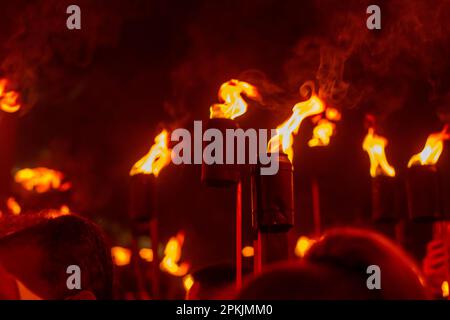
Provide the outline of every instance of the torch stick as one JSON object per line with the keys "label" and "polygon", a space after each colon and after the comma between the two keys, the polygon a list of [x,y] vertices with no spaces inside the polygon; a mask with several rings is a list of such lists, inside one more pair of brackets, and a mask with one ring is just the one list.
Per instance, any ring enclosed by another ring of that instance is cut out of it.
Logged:
{"label": "torch stick", "polygon": [[236,200],[236,290],[240,290],[242,286],[242,183],[240,179],[237,185]]}

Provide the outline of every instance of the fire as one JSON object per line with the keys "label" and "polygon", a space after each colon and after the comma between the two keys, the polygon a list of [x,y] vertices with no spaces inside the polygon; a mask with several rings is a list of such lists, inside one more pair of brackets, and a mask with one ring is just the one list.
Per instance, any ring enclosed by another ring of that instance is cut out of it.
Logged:
{"label": "fire", "polygon": [[0,109],[5,112],[10,113],[14,113],[20,110],[21,106],[18,102],[19,95],[17,92],[13,91],[6,91],[6,87],[8,83],[8,80],[4,79],[0,79]]}
{"label": "fire", "polygon": [[312,245],[316,242],[316,240],[309,238],[305,236],[301,236],[297,241],[295,249],[295,255],[298,257],[303,258]]}
{"label": "fire", "polygon": [[368,133],[363,143],[363,149],[368,153],[370,160],[370,174],[373,178],[379,175],[386,175],[393,178],[396,174],[395,170],[388,162],[386,158],[385,149],[388,143],[387,139],[383,137],[376,135],[373,128],[370,128]]}
{"label": "fire", "polygon": [[449,283],[448,281],[443,281],[442,285],[441,286],[442,294],[443,298],[448,298],[450,296]]}
{"label": "fire", "polygon": [[60,212],[65,215],[67,215],[71,213],[70,208],[66,205],[62,205],[60,208]]}
{"label": "fire", "polygon": [[242,249],[242,256],[247,258],[255,256],[254,255],[254,248],[251,246],[247,246]]}
{"label": "fire", "polygon": [[70,183],[62,183],[64,176],[61,172],[54,170],[40,167],[32,169],[28,168],[20,170],[15,174],[15,181],[20,184],[28,191],[35,191],[39,193],[44,193],[54,189],[54,190],[65,191],[71,188]]}
{"label": "fire", "polygon": [[233,79],[229,81],[222,84],[219,91],[219,100],[223,103],[212,105],[210,109],[210,119],[219,118],[234,119],[244,114],[247,110],[247,104],[241,95],[244,94],[248,97],[257,100],[260,98],[257,88],[246,82],[241,81]]}
{"label": "fire", "polygon": [[168,133],[166,130],[162,130],[162,132],[156,136],[154,143],[147,154],[137,162],[135,163],[130,172],[131,176],[139,174],[153,174],[156,178],[163,168],[169,164],[171,160],[171,151],[168,147]]}
{"label": "fire", "polygon": [[329,145],[331,136],[334,134],[335,126],[335,124],[331,122],[326,119],[321,119],[313,130],[313,137],[308,143],[309,147],[325,146]]}
{"label": "fire", "polygon": [[139,250],[139,256],[144,260],[148,262],[152,262],[153,260],[153,250],[149,248],[143,248]]}
{"label": "fire", "polygon": [[111,248],[111,254],[115,265],[120,266],[124,266],[129,264],[131,259],[131,252],[129,249],[117,246]]}
{"label": "fire", "polygon": [[20,214],[22,210],[20,206],[17,201],[13,197],[9,197],[7,200],[7,206],[10,212],[14,215],[18,215]]}
{"label": "fire", "polygon": [[435,165],[438,161],[443,151],[444,146],[443,141],[450,139],[450,135],[448,132],[448,125],[446,125],[442,131],[437,133],[431,134],[427,139],[424,149],[419,153],[411,157],[411,158],[408,164],[409,168],[416,165]]}
{"label": "fire", "polygon": [[340,121],[342,116],[341,115],[341,114],[337,109],[333,108],[327,108],[325,112],[326,117],[328,120],[335,121]]}
{"label": "fire", "polygon": [[190,273],[183,278],[183,285],[186,292],[189,292],[190,290],[194,284],[194,279],[192,275]]}
{"label": "fire", "polygon": [[164,257],[160,264],[160,269],[172,275],[177,276],[182,276],[186,275],[189,270],[189,264],[185,263],[178,264],[181,258],[182,251],[182,247],[184,242],[184,232],[179,232],[175,237],[171,237],[166,245],[164,252]]}
{"label": "fire", "polygon": [[283,152],[287,154],[289,159],[292,161],[293,157],[293,152],[292,148],[293,140],[293,135],[297,134],[298,131],[301,124],[305,118],[319,114],[324,112],[325,108],[323,103],[316,95],[312,95],[310,99],[306,101],[298,103],[293,107],[291,117],[277,128],[277,134],[269,142],[268,147],[268,151],[272,153],[280,152],[280,147]]}

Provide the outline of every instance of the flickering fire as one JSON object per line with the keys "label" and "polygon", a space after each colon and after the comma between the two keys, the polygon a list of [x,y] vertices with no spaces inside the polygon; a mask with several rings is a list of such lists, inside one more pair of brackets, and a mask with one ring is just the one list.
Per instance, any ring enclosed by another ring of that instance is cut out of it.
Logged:
{"label": "flickering fire", "polygon": [[182,247],[184,242],[184,237],[185,237],[183,232],[179,232],[175,237],[171,237],[166,245],[164,252],[164,257],[160,264],[160,269],[172,275],[177,276],[182,276],[186,275],[189,270],[189,264],[184,262],[185,263],[178,264],[181,258],[182,251]]}
{"label": "flickering fire", "polygon": [[194,279],[192,275],[190,273],[183,278],[183,285],[186,292],[189,292],[190,290],[194,284]]}
{"label": "flickering fire", "polygon": [[444,145],[444,141],[450,139],[450,134],[448,131],[448,126],[447,124],[441,132],[431,134],[427,139],[424,149],[419,153],[411,157],[411,158],[408,164],[409,168],[413,166],[420,165],[435,165],[438,161],[443,151]]}
{"label": "flickering fire", "polygon": [[7,200],[7,206],[10,212],[14,215],[18,215],[20,214],[22,210],[20,206],[16,200],[15,198],[11,197],[10,196]]}
{"label": "flickering fire", "polygon": [[129,264],[131,259],[131,252],[129,249],[117,246],[111,248],[111,254],[115,265],[120,266],[124,266]]}
{"label": "flickering fire", "polygon": [[66,214],[66,215],[71,213],[70,208],[66,205],[62,205],[60,208],[60,212],[64,214]]}
{"label": "flickering fire", "polygon": [[41,167],[32,169],[28,168],[20,170],[16,173],[14,178],[16,182],[22,185],[22,187],[29,191],[35,191],[39,193],[44,193],[53,190],[65,191],[71,188],[71,184],[67,182],[63,184],[64,175],[59,171]]}
{"label": "flickering fire", "polygon": [[447,281],[443,281],[442,286],[441,284],[442,296],[444,298],[448,298],[450,295],[449,282]]}
{"label": "flickering fire", "polygon": [[363,149],[368,153],[370,161],[370,176],[375,177],[381,175],[385,175],[391,177],[395,177],[396,173],[394,168],[388,163],[385,152],[385,149],[388,143],[387,139],[383,137],[376,135],[373,128],[370,128],[366,137],[363,143]]}
{"label": "flickering fire", "polygon": [[308,145],[311,147],[325,146],[329,145],[331,136],[334,134],[335,126],[335,124],[331,122],[326,119],[320,119],[313,131],[313,137],[310,141],[309,139]]}
{"label": "flickering fire", "polygon": [[292,161],[293,157],[293,151],[292,147],[293,141],[293,135],[297,134],[301,124],[307,117],[313,116],[324,112],[325,108],[323,103],[316,95],[312,95],[310,99],[296,104],[293,108],[291,117],[277,128],[277,134],[268,142],[268,152],[273,153],[280,152],[280,149],[287,154],[289,159]]}
{"label": "flickering fire", "polygon": [[219,99],[221,103],[212,105],[210,109],[210,119],[217,118],[234,119],[244,114],[247,110],[248,104],[242,97],[242,93],[249,98],[256,100],[260,99],[260,96],[256,87],[248,83],[234,79],[222,84],[219,91]]}
{"label": "flickering fire", "polygon": [[300,236],[298,240],[297,241],[295,249],[295,255],[298,257],[303,258],[312,245],[316,242],[316,240],[309,238],[305,236]]}
{"label": "flickering fire", "polygon": [[13,91],[6,91],[6,87],[8,83],[9,82],[5,79],[0,79],[0,109],[5,112],[10,113],[14,113],[20,110],[21,106],[18,102],[19,95],[17,92]]}
{"label": "flickering fire", "polygon": [[328,120],[335,121],[340,121],[341,119],[341,114],[337,109],[329,107],[329,108],[326,109],[325,114],[325,115]]}
{"label": "flickering fire", "polygon": [[254,255],[254,248],[251,246],[245,246],[242,250],[242,256],[247,258],[255,256]]}
{"label": "flickering fire", "polygon": [[144,260],[148,262],[152,262],[153,260],[153,250],[149,248],[141,248],[139,251],[139,256]]}
{"label": "flickering fire", "polygon": [[163,168],[169,164],[171,159],[171,151],[168,147],[168,134],[169,134],[166,130],[162,130],[160,134],[157,135],[152,146],[147,154],[137,162],[135,163],[130,172],[130,176],[141,174],[153,174],[156,178]]}

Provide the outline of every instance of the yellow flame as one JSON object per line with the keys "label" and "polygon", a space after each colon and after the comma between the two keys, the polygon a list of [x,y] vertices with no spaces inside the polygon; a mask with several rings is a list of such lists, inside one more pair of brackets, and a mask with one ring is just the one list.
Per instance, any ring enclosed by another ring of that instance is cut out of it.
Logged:
{"label": "yellow flame", "polygon": [[280,152],[280,147],[283,152],[287,154],[289,159],[292,161],[293,157],[293,152],[292,148],[293,140],[293,135],[297,134],[301,124],[305,118],[319,114],[325,110],[323,102],[315,95],[312,95],[310,99],[306,101],[298,103],[293,107],[291,117],[277,128],[277,134],[268,142],[268,152],[273,153]]}
{"label": "yellow flame", "polygon": [[443,281],[442,285],[441,286],[442,294],[443,298],[448,298],[450,296],[449,283],[448,281]]}
{"label": "yellow flame", "polygon": [[241,97],[242,93],[248,97],[256,100],[260,98],[257,88],[246,82],[241,81],[234,79],[222,84],[219,91],[219,100],[223,103],[212,105],[210,109],[210,119],[219,118],[234,119],[244,114],[247,110],[247,105],[246,101]]}
{"label": "yellow flame", "polygon": [[334,134],[335,124],[331,122],[326,119],[321,119],[313,130],[313,138],[307,144],[311,147],[325,146],[329,145],[331,136]]}
{"label": "yellow flame", "polygon": [[312,245],[316,242],[316,240],[309,238],[305,236],[300,236],[298,240],[297,241],[295,249],[295,255],[298,257],[303,258]]}
{"label": "yellow flame", "polygon": [[153,250],[149,248],[143,248],[139,250],[139,256],[144,260],[148,262],[152,262],[153,260]]}
{"label": "yellow flame", "polygon": [[168,133],[166,130],[162,130],[162,132],[156,136],[154,143],[147,154],[137,162],[135,163],[130,172],[130,176],[141,174],[153,174],[156,178],[163,168],[169,164],[171,160],[171,151],[168,147]]}
{"label": "yellow flame", "polygon": [[245,257],[253,257],[254,255],[254,248],[251,246],[245,246],[242,250],[242,256]]}
{"label": "yellow flame", "polygon": [[34,169],[26,168],[18,171],[15,175],[15,181],[20,184],[28,191],[35,191],[39,193],[47,192],[53,189],[61,191],[64,191],[70,188],[70,183],[62,183],[64,176],[61,172],[54,170],[46,168],[39,167]]}
{"label": "yellow flame", "polygon": [[370,161],[370,174],[373,178],[379,175],[384,175],[392,177],[396,175],[395,169],[389,164],[386,158],[385,149],[388,143],[387,139],[383,137],[376,135],[373,128],[370,128],[368,133],[363,143],[363,149],[368,153]]}
{"label": "yellow flame", "polygon": [[62,205],[60,209],[60,212],[65,215],[67,215],[71,213],[70,208],[66,205]]}
{"label": "yellow flame", "polygon": [[420,165],[433,165],[437,163],[443,151],[444,146],[443,141],[450,139],[450,135],[447,131],[449,126],[445,126],[441,132],[432,134],[428,137],[424,148],[421,152],[411,157],[411,158],[408,164],[409,168],[413,166]]}
{"label": "yellow flame", "polygon": [[325,112],[325,115],[328,120],[335,121],[340,121],[341,119],[341,114],[337,109],[333,108],[327,108]]}
{"label": "yellow flame", "polygon": [[115,265],[120,266],[124,266],[129,264],[131,259],[131,252],[129,249],[117,246],[111,248],[111,254]]}
{"label": "yellow flame", "polygon": [[178,264],[181,258],[182,251],[182,247],[184,242],[184,232],[179,232],[175,237],[171,237],[166,245],[164,252],[164,257],[160,264],[160,269],[172,275],[177,276],[182,276],[186,275],[189,270],[189,263],[184,263]]}
{"label": "yellow flame", "polygon": [[9,82],[5,79],[0,79],[0,109],[5,112],[10,113],[14,113],[20,110],[21,106],[17,101],[19,97],[18,93],[14,91],[6,91],[6,87],[8,83]]}
{"label": "yellow flame", "polygon": [[13,197],[9,197],[7,200],[7,206],[10,212],[14,215],[18,215],[20,214],[22,210],[20,206],[17,201]]}
{"label": "yellow flame", "polygon": [[192,275],[190,273],[183,278],[183,285],[186,292],[189,292],[190,290],[194,284],[194,279]]}

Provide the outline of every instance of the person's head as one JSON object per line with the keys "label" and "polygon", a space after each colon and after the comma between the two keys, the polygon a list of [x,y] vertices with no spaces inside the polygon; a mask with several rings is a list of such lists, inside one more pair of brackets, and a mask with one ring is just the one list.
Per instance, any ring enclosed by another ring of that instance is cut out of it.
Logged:
{"label": "person's head", "polygon": [[368,271],[368,267],[372,265],[378,266],[380,271],[381,289],[366,290],[371,299],[427,299],[428,295],[424,286],[424,279],[415,263],[401,248],[382,235],[370,230],[351,228],[336,228],[325,233],[323,237],[310,248],[305,257],[307,261],[335,268],[341,270],[347,274],[357,278],[365,285],[368,278],[372,275],[374,271]]}
{"label": "person's head", "polygon": [[[113,272],[110,252],[101,232],[98,227],[88,220],[75,215],[64,215],[49,212],[43,213],[4,218],[0,224],[0,264],[6,271],[38,296],[44,299],[67,299],[78,295],[85,298],[112,299]],[[67,283],[68,278],[76,272],[67,268],[74,265],[79,267],[81,279],[81,290],[69,289]]]}

